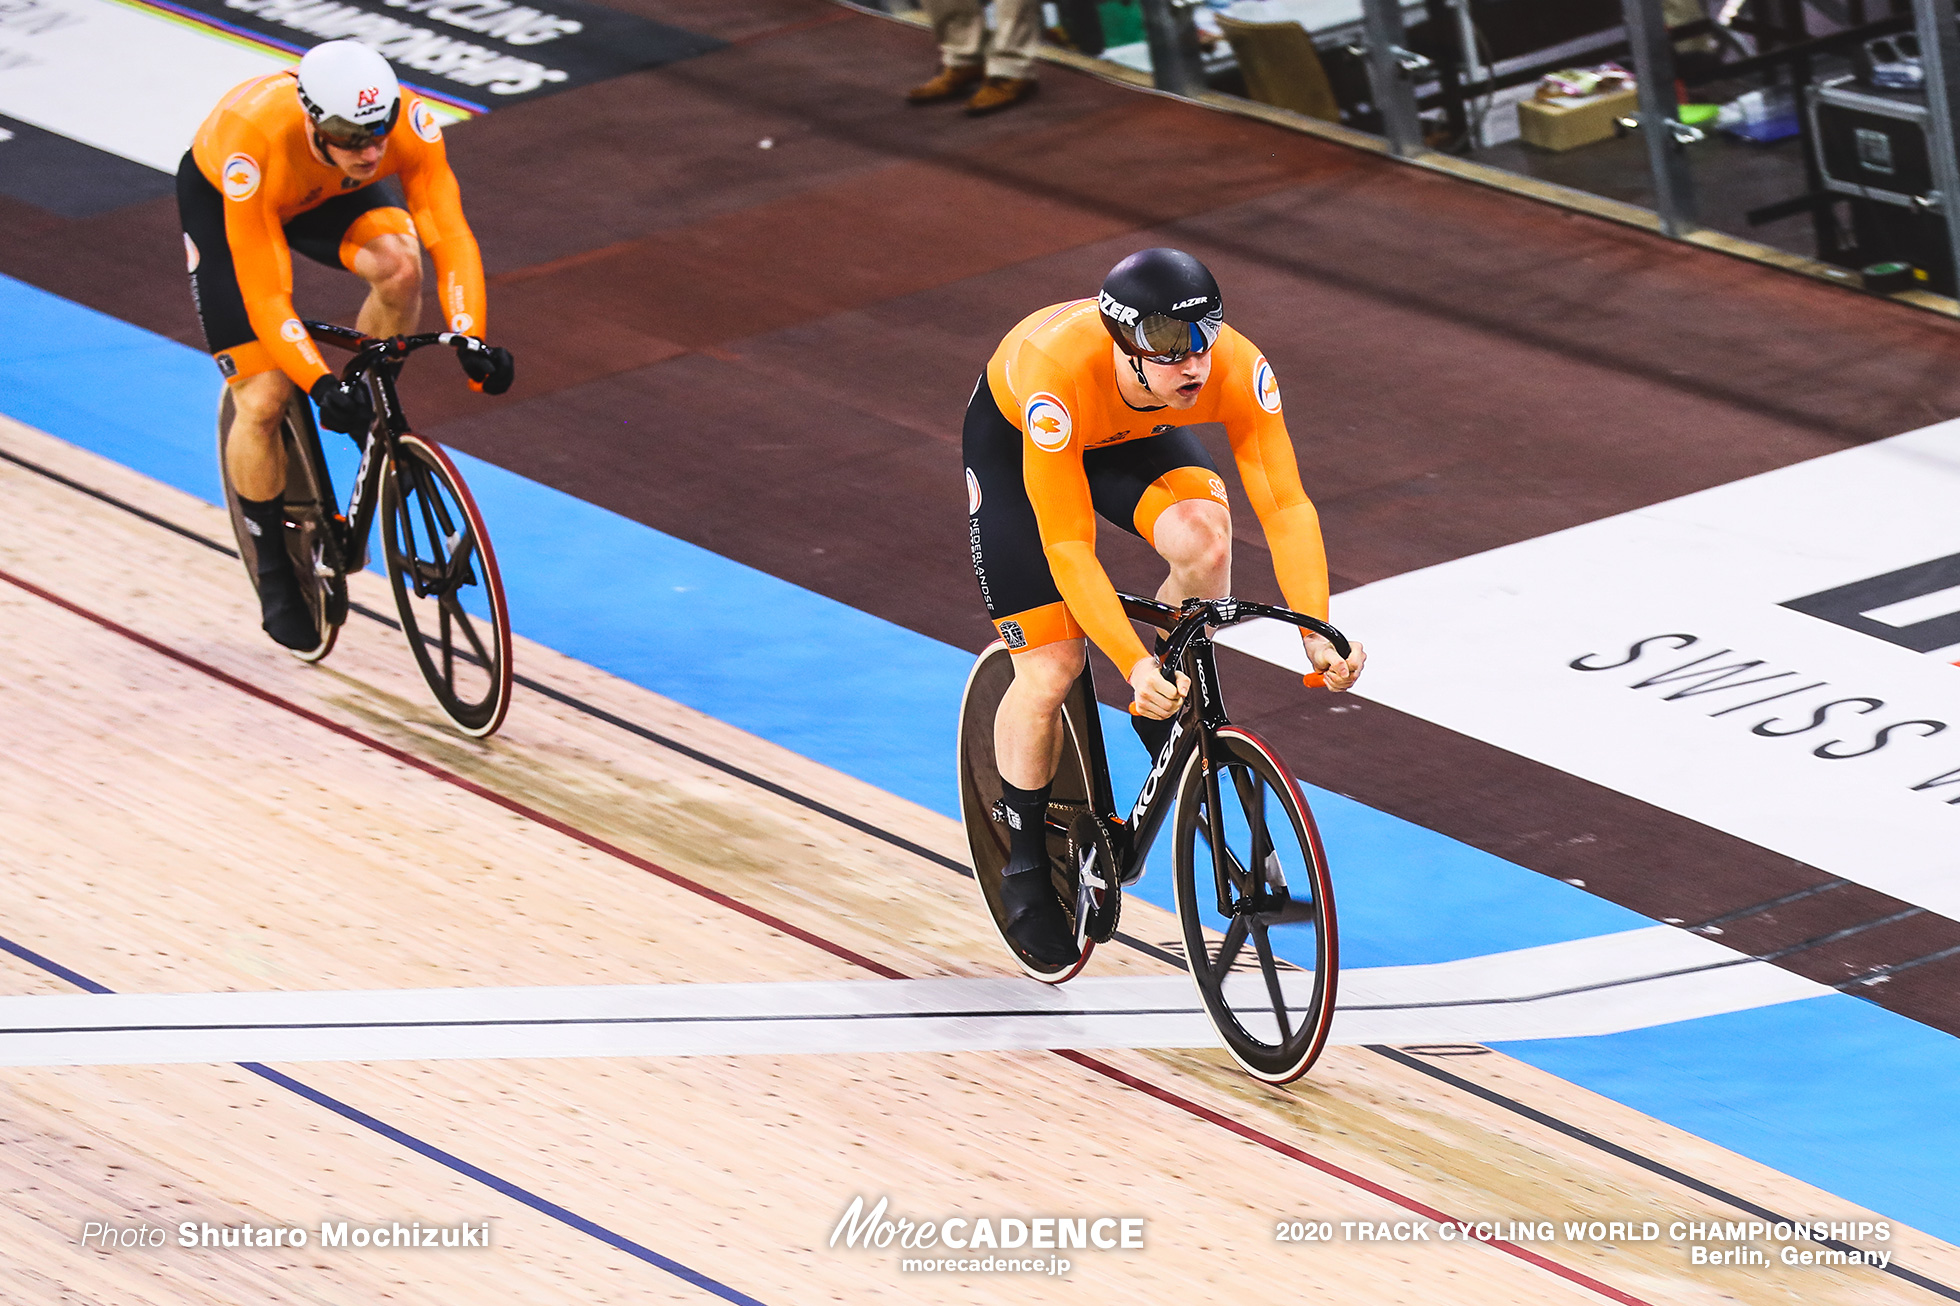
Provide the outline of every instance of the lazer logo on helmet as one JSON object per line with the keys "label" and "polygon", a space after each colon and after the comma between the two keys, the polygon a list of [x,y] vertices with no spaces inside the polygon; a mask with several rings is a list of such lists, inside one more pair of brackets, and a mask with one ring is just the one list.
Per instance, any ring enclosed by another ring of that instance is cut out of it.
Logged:
{"label": "lazer logo on helmet", "polygon": [[1120,303],[1105,291],[1100,293],[1100,306],[1101,312],[1122,325],[1133,326],[1139,319],[1139,310]]}
{"label": "lazer logo on helmet", "polygon": [[1191,306],[1208,302],[1210,297],[1202,295],[1184,300],[1174,305],[1171,311],[1175,313]]}

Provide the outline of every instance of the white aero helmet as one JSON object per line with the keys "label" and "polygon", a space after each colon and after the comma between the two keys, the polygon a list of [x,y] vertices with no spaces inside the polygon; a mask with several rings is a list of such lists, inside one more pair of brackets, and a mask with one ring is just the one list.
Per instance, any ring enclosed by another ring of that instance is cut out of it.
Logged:
{"label": "white aero helmet", "polygon": [[372,48],[354,40],[332,40],[310,49],[298,65],[298,93],[302,104],[318,135],[328,142],[346,149],[359,149],[384,136],[395,126],[401,111],[401,93],[398,80],[387,60]]}

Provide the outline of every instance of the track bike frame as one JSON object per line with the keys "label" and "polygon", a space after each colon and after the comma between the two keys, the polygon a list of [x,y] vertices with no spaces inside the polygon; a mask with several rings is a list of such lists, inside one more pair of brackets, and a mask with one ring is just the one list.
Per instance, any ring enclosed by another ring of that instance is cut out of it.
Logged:
{"label": "track bike frame", "polygon": [[[303,324],[314,339],[355,351],[341,370],[342,382],[366,384],[374,401],[375,419],[360,438],[362,454],[345,512],[331,511],[324,549],[329,551],[323,561],[336,572],[351,573],[367,566],[367,545],[380,498],[380,481],[388,461],[396,455],[396,441],[411,432],[396,390],[397,377],[410,353],[437,343],[462,349],[483,347],[477,339],[451,331],[378,339],[331,323],[308,321]],[[338,500],[315,429],[311,451],[326,501],[337,508]]]}
{"label": "track bike frame", "polygon": [[[1202,750],[1210,809],[1218,812],[1217,771],[1209,748],[1212,731],[1230,725],[1223,701],[1208,626],[1224,626],[1260,616],[1307,629],[1326,638],[1344,658],[1352,647],[1339,630],[1315,618],[1283,608],[1238,599],[1188,599],[1179,608],[1135,595],[1118,593],[1128,616],[1168,633],[1161,661],[1165,678],[1174,681],[1174,668],[1186,668],[1194,686],[1191,700],[1171,721],[1171,731],[1126,818],[1115,810],[1089,661],[1079,677],[1086,693],[1070,698],[1088,705],[1077,724],[1088,750],[1092,807],[1112,828],[1118,859],[1110,885],[1133,882],[1173,805],[1170,795],[1194,751]],[[1284,889],[1266,889],[1263,877],[1253,877],[1260,889],[1233,900],[1227,870],[1236,869],[1222,839],[1212,847],[1220,916],[1277,911],[1288,903]]]}

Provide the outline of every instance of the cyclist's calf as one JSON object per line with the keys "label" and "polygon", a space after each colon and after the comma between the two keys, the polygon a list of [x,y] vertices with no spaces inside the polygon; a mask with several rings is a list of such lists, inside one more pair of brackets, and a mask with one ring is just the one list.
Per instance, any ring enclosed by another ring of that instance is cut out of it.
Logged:
{"label": "cyclist's calf", "polygon": [[1086,642],[1079,638],[1026,650],[1013,656],[1015,676],[1001,700],[995,723],[996,754],[1003,780],[1030,791],[1042,788],[1052,779],[1062,742],[1061,708],[1086,659]]}
{"label": "cyclist's calf", "polygon": [[226,470],[235,491],[247,500],[270,500],[282,494],[286,483],[285,455],[279,429],[294,387],[282,372],[274,370],[239,378],[229,383],[234,415],[227,435]]}

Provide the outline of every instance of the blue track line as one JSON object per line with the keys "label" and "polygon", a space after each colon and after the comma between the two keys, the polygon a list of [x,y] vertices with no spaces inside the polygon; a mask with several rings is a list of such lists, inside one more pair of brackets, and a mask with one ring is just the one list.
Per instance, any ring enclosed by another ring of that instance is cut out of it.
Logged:
{"label": "blue track line", "polygon": [[[433,1145],[286,1074],[259,1063],[234,1063],[243,1069],[448,1168],[534,1210],[738,1306],[765,1306],[754,1298]],[[1,935],[0,949],[91,994],[112,994],[116,991]]]}

